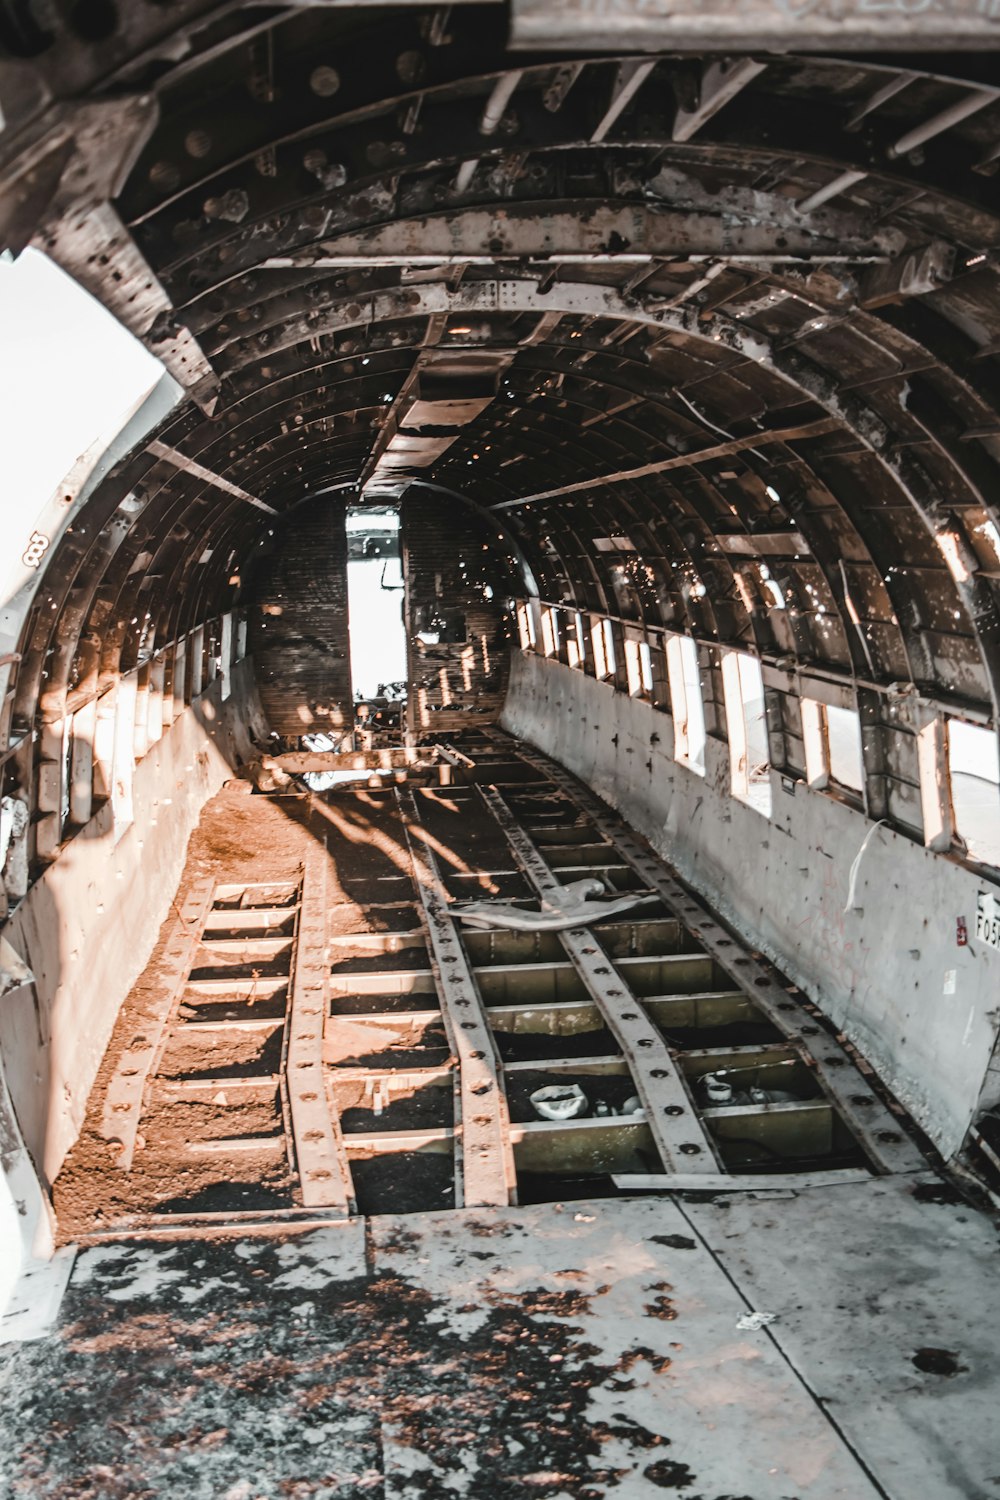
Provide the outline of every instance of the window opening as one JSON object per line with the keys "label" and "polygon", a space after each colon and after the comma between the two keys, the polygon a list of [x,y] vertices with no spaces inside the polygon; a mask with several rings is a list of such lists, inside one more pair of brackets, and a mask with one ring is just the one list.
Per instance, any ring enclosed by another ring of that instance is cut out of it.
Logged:
{"label": "window opening", "polygon": [[595,661],[595,675],[601,679],[608,679],[614,676],[616,668],[616,659],[612,624],[610,619],[603,618],[594,622],[592,629],[592,639]]}
{"label": "window opening", "polygon": [[567,660],[569,665],[574,668],[581,668],[585,665],[586,653],[583,618],[579,611],[575,611],[573,617],[573,628],[567,632]]}
{"label": "window opening", "polygon": [[604,618],[602,625],[607,673],[610,676],[614,674],[616,669],[616,659],[612,621]]}
{"label": "window opening", "polygon": [[950,717],[947,722],[948,762],[952,801],[956,830],[964,841],[970,855],[981,862],[1000,867],[1000,759],[996,734],[992,730]]}
{"label": "window opening", "polygon": [[522,650],[527,651],[534,648],[536,641],[533,616],[530,601],[521,601],[517,608],[517,618],[520,644]]}
{"label": "window opening", "polygon": [[723,659],[723,678],[731,760],[731,787],[733,795],[765,816],[770,816],[772,802],[769,753],[762,677],[759,660],[743,653],[727,652]]}
{"label": "window opening", "polygon": [[608,622],[599,619],[593,619],[591,627],[591,636],[595,675],[598,679],[603,680],[611,676],[614,670],[613,656],[610,661],[607,649],[607,637],[603,626]]}
{"label": "window opening", "polygon": [[556,611],[553,607],[546,607],[542,612],[543,645],[544,653],[548,658],[558,656],[560,647],[559,627]]}
{"label": "window opening", "polygon": [[346,521],[348,556],[347,572],[351,673],[355,701],[377,702],[400,696],[397,690],[405,685],[407,674],[406,638],[403,617],[403,582],[401,558],[399,508],[369,506],[348,509]]}
{"label": "window opening", "polygon": [[697,648],[693,640],[686,636],[671,636],[667,642],[667,662],[674,730],[674,755],[678,762],[701,775],[705,775],[705,720]]}
{"label": "window opening", "polygon": [[17,806],[16,799],[12,796],[3,795],[0,799],[0,873],[6,865],[8,853],[14,834],[14,828]]}
{"label": "window opening", "polygon": [[639,660],[640,676],[643,692],[652,693],[653,687],[652,661],[650,648],[647,642],[643,641],[639,643]]}
{"label": "window opening", "polygon": [[629,636],[625,642],[626,656],[626,669],[630,696],[648,695],[652,690],[652,664],[648,643]]}
{"label": "window opening", "polygon": [[804,696],[801,701],[802,724],[808,785],[816,790],[826,789],[831,782],[841,788],[862,796],[865,782],[860,722],[857,711],[823,703]]}
{"label": "window opening", "polygon": [[830,776],[835,783],[861,795],[864,788],[864,773],[860,719],[856,711],[827,704],[826,713]]}
{"label": "window opening", "polygon": [[59,827],[64,832],[69,824],[71,792],[71,756],[73,716],[69,714],[63,719],[60,750],[59,797]]}

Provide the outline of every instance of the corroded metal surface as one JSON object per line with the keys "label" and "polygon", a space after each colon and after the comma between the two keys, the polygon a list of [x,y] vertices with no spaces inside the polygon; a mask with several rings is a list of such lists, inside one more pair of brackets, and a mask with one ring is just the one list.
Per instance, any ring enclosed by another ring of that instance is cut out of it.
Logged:
{"label": "corroded metal surface", "polygon": [[328,1207],[345,1214],[353,1208],[353,1188],[336,1106],[326,1095],[323,1064],[323,1040],[326,1011],[326,849],[315,846],[309,850],[304,868],[293,979],[288,1017],[286,1074],[289,1105],[303,1205],[309,1208]]}
{"label": "corroded metal surface", "polygon": [[[964,80],[869,57],[681,58],[669,50],[571,61],[508,46],[502,8],[400,9],[388,49],[382,22],[359,20],[350,6],[302,7],[279,20],[192,3],[163,18],[111,9],[85,47],[55,17],[29,24],[15,90],[5,94],[2,162],[12,193],[11,244],[36,233],[65,248],[97,294],[136,313],[151,349],[191,355],[218,403],[210,419],[188,400],[96,486],[72,535],[33,542],[48,595],[0,672],[17,679],[10,724],[31,722],[44,683],[46,723],[56,722],[71,690],[87,696],[137,660],[138,629],[164,643],[247,597],[262,523],[247,495],[302,527],[302,496],[349,497],[397,435],[418,372],[430,360],[505,370],[500,387],[419,472],[436,487],[502,510],[544,600],[757,651],[776,673],[812,668],[872,695],[864,710],[871,809],[918,830],[911,731],[880,703],[893,683],[988,716],[1000,690],[994,544],[1000,315],[994,255],[1000,239],[992,191],[999,107],[995,85],[970,57]],[[906,8],[908,47],[940,25],[994,35],[997,17],[971,5]],[[782,566],[783,608],[766,587],[755,537],[784,533],[803,544]],[[899,25],[897,10],[838,9],[838,45]],[[785,41],[804,43],[826,7],[786,18]],[[622,579],[595,537],[624,538],[633,556]],[[538,5],[533,20],[575,26],[584,10]],[[591,24],[638,13],[626,4],[585,7]],[[150,625],[131,606],[135,575],[144,569]],[[597,472],[623,476],[610,493],[579,488]],[[89,90],[113,76],[123,95],[95,102]],[[962,560],[943,567],[942,544]],[[640,8],[656,32],[657,7]]]}
{"label": "corroded metal surface", "polygon": [[456,1100],[456,1170],[461,1186],[456,1181],[456,1201],[468,1205],[506,1205],[515,1199],[516,1181],[502,1071],[478,990],[442,882],[432,842],[423,829],[411,791],[399,787],[397,794],[415,879],[423,910],[439,1001],[457,1063]]}
{"label": "corroded metal surface", "polygon": [[825,1090],[861,1141],[870,1160],[887,1173],[919,1171],[926,1163],[917,1146],[858,1069],[850,1055],[830,1029],[820,1026],[781,985],[773,968],[755,955],[719,923],[697,894],[681,883],[638,835],[632,832],[574,777],[556,765],[525,748],[525,759],[543,766],[567,797],[589,814],[595,825],[621,852],[623,859],[659,892],[666,907],[696,935],[698,941],[784,1035],[807,1048]]}

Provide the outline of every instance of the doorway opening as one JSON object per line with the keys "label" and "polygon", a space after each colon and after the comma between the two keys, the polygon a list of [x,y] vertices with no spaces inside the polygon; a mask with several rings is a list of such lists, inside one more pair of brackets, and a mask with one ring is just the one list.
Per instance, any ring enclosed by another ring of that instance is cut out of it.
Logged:
{"label": "doorway opening", "polygon": [[357,731],[363,734],[398,728],[407,690],[407,659],[403,604],[404,597],[399,510],[395,506],[349,507],[346,520],[348,551],[347,569],[351,668]]}

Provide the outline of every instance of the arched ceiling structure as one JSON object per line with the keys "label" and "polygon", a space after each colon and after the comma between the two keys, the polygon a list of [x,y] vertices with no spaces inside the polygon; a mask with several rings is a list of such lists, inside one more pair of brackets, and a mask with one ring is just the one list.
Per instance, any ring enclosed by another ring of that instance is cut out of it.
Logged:
{"label": "arched ceiling structure", "polygon": [[1000,234],[995,175],[1000,164],[1000,100],[990,56],[713,54],[512,49],[506,7],[128,6],[90,0],[43,27],[19,4],[0,10],[4,236],[15,250],[33,238],[145,339],[187,391],[176,410],[101,482],[51,557],[21,651],[16,714],[135,664],[143,652],[240,601],[261,539],[301,502],[322,493],[385,499],[415,480],[464,495],[494,518],[521,551],[543,599],[734,645],[877,688],[913,683],[928,698],[994,721],[1000,686]]}

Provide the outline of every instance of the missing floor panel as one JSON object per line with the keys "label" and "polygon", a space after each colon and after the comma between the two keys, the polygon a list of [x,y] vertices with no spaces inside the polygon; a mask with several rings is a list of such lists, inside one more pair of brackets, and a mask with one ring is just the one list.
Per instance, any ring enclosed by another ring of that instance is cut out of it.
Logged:
{"label": "missing floor panel", "polygon": [[[816,1016],[679,885],[668,867],[559,768],[495,733],[463,749],[469,775],[462,784],[339,789],[307,797],[245,797],[230,787],[210,806],[194,844],[173,921],[122,1015],[79,1144],[55,1187],[63,1236],[203,1222],[278,1223],[310,1211],[343,1216],[617,1195],[631,1186],[760,1177],[769,1181],[913,1170],[921,1160],[899,1124]],[[608,895],[632,894],[636,908],[562,932],[464,926],[464,903],[494,901],[527,913],[552,890],[594,876]]]}

